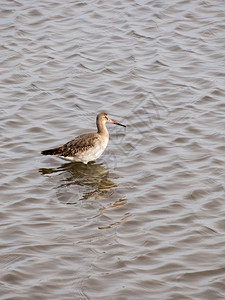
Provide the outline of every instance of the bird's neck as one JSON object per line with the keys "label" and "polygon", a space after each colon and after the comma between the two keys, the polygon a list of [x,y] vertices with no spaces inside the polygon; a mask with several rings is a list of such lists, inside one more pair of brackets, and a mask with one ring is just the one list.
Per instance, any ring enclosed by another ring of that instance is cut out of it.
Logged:
{"label": "bird's neck", "polygon": [[102,123],[98,122],[97,124],[98,134],[105,136],[108,136],[109,135],[108,132],[107,128],[105,123]]}

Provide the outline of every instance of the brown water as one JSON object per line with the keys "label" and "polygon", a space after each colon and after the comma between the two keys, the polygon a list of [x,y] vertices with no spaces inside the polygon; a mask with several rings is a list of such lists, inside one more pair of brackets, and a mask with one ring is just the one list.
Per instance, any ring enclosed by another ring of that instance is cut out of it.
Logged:
{"label": "brown water", "polygon": [[[106,1],[96,0],[90,1],[20,0],[16,1],[1,1],[0,25],[1,56],[0,73],[1,115],[1,200],[0,221],[1,229],[0,266],[0,299],[77,299],[136,299],[225,299],[225,96],[225,4],[224,0],[158,1]],[[109,124],[110,142],[104,155],[94,163],[87,165],[68,163],[55,158],[40,156],[42,150],[61,144],[80,134],[95,130],[95,118],[98,111],[107,111],[110,117],[127,125],[126,129]]]}

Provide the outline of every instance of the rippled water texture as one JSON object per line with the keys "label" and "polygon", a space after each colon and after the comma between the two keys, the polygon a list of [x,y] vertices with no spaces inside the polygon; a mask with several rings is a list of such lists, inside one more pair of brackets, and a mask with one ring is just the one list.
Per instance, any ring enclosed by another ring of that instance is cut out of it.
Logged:
{"label": "rippled water texture", "polygon": [[[0,266],[0,299],[59,299],[146,300],[225,299],[225,145],[225,4],[224,0],[126,1],[19,0],[15,1],[1,1],[0,30],[1,155]],[[87,166],[77,163],[69,163],[56,158],[40,156],[41,151],[68,141],[79,134],[95,130],[95,118],[98,111],[107,111],[109,117],[127,125],[127,129],[109,124],[110,141],[107,149],[101,158]]]}

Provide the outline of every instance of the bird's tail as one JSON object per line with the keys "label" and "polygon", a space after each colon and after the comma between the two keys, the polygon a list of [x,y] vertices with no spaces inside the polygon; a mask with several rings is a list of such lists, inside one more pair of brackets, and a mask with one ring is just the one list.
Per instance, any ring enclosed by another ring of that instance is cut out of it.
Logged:
{"label": "bird's tail", "polygon": [[51,149],[42,151],[41,154],[44,155],[55,155],[57,151],[56,152],[56,147],[55,149]]}

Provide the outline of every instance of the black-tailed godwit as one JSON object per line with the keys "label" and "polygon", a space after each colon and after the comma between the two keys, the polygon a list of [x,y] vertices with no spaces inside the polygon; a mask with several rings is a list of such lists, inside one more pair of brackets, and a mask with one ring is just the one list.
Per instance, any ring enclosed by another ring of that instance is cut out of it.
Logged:
{"label": "black-tailed godwit", "polygon": [[125,125],[119,123],[112,120],[108,118],[107,113],[102,112],[97,115],[96,121],[97,129],[97,133],[90,133],[81,135],[61,146],[47,150],[42,151],[41,154],[46,155],[53,155],[63,159],[68,160],[74,162],[82,162],[86,164],[91,161],[94,161],[102,155],[107,146],[109,138],[109,134],[106,126],[106,122],[126,127]]}

